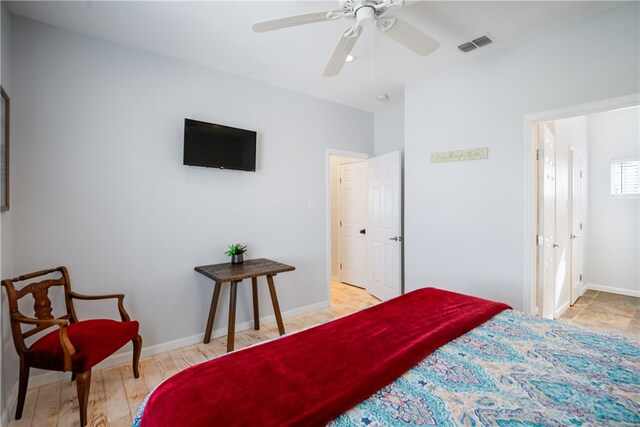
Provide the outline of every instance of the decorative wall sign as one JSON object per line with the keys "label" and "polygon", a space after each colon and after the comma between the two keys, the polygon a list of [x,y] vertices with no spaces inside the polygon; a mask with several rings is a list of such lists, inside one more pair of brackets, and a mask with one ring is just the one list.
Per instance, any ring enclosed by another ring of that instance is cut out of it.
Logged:
{"label": "decorative wall sign", "polygon": [[1,109],[0,144],[0,211],[5,211],[9,210],[9,129],[10,107],[10,102],[8,96],[2,87],[0,87],[1,101]]}
{"label": "decorative wall sign", "polygon": [[459,161],[476,160],[488,159],[488,146],[483,148],[478,148],[462,150],[443,152],[431,153],[431,163],[439,163]]}

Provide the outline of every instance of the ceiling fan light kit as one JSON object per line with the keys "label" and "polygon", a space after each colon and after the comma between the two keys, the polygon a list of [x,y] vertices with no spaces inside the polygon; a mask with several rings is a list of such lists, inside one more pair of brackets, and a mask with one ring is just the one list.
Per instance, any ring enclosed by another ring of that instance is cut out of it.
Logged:
{"label": "ceiling fan light kit", "polygon": [[398,8],[404,6],[404,0],[340,0],[339,9],[325,12],[318,12],[258,22],[252,25],[252,30],[258,33],[307,24],[345,18],[354,21],[355,24],[344,31],[323,73],[324,77],[331,77],[339,74],[353,49],[365,26],[372,25],[375,21],[377,30],[421,56],[426,56],[438,49],[439,43],[428,35],[400,18],[384,16],[389,9]]}

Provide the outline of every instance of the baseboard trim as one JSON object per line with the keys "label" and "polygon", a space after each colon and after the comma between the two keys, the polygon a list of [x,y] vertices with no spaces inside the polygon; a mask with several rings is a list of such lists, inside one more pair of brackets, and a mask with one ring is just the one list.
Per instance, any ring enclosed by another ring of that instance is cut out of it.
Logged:
{"label": "baseboard trim", "polygon": [[332,275],[331,277],[331,281],[340,282],[340,278],[337,276]]}
{"label": "baseboard trim", "polygon": [[601,285],[591,283],[587,283],[583,289],[583,295],[587,290],[591,290],[611,293],[623,295],[636,297],[640,297],[640,290],[632,290],[623,288],[619,288]]}
{"label": "baseboard trim", "polygon": [[[204,340],[204,331],[201,333],[143,348],[141,352],[141,358],[152,356],[157,354],[200,343]],[[71,375],[69,372],[61,372],[43,371],[34,369],[34,371],[43,373],[31,375],[29,381],[29,388],[33,388],[59,381],[70,379]],[[95,366],[93,371],[130,363],[133,356],[133,350],[120,353],[114,354]],[[293,317],[329,307],[330,301],[326,300],[319,303],[309,305],[286,311],[282,313],[284,319]],[[253,328],[253,320],[240,323],[236,323],[236,333]],[[227,328],[226,327],[215,329],[212,333],[212,337],[216,338],[227,335]],[[275,322],[275,315],[271,314],[260,318],[261,324]]]}

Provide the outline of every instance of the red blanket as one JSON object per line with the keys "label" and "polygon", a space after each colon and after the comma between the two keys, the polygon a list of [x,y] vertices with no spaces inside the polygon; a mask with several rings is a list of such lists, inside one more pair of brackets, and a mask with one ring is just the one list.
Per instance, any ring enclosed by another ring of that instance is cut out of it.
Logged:
{"label": "red blanket", "polygon": [[336,320],[268,343],[232,353],[182,371],[160,385],[148,399],[140,427],[219,426],[307,426],[323,425],[391,382],[436,349],[488,320],[498,313],[511,307],[504,304],[433,288],[425,288],[401,296],[384,303]]}

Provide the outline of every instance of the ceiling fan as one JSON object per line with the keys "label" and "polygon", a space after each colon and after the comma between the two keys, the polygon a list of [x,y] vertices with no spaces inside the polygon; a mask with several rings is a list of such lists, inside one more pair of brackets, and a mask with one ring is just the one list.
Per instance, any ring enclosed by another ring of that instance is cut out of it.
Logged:
{"label": "ceiling fan", "polygon": [[388,10],[404,6],[404,0],[340,0],[339,5],[340,9],[306,14],[258,22],[252,25],[253,31],[260,33],[290,27],[344,18],[352,20],[356,23],[347,29],[341,37],[323,73],[323,77],[331,77],[339,74],[347,58],[363,31],[364,26],[375,22],[378,30],[421,56],[426,56],[433,52],[439,47],[439,43],[431,37],[415,27],[398,18],[385,15]]}

